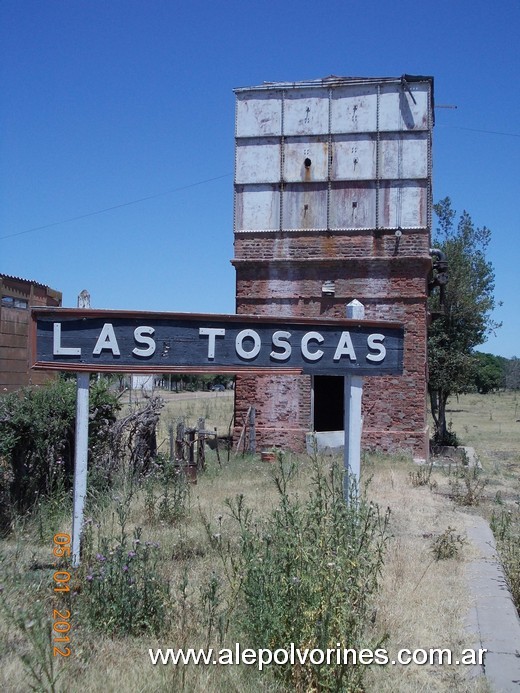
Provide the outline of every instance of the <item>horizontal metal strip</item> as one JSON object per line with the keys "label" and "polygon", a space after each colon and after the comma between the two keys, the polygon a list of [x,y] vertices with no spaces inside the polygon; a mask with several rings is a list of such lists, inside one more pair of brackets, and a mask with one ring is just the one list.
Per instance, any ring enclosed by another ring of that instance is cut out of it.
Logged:
{"label": "horizontal metal strip", "polygon": [[356,227],[320,228],[306,229],[302,228],[264,229],[236,229],[234,233],[239,234],[298,234],[296,233],[313,234],[328,233],[333,234],[345,232],[365,234],[370,233],[394,232],[398,230],[405,231],[421,231],[428,234],[428,228],[423,226],[384,226],[377,229],[370,227]]}
{"label": "horizontal metal strip", "polygon": [[[252,182],[234,181],[234,185],[244,187],[245,191],[236,191],[239,192],[246,192],[249,187],[253,188],[262,185],[271,186],[284,184],[294,186],[299,184],[303,188],[308,185],[322,185],[325,190],[328,183],[373,183],[375,188],[377,183],[394,181],[399,184],[406,182],[412,183],[416,182],[421,183],[428,182],[429,178],[427,177],[402,178],[388,177],[382,176],[378,178],[335,178],[304,181],[300,179],[288,180],[290,179],[262,180]],[[286,188],[283,192],[287,192]]]}
{"label": "horizontal metal strip", "polygon": [[[236,88],[232,91],[238,94],[244,92],[256,91],[287,90],[297,90],[302,87],[309,88],[325,88],[343,86],[392,85],[390,84],[402,85],[402,77],[369,77],[361,78],[339,77],[337,78],[331,78],[293,82],[266,82],[262,85]],[[422,77],[406,75],[406,81],[410,84],[429,84],[433,83],[433,76],[427,76]]]}
{"label": "horizontal metal strip", "polygon": [[202,367],[182,366],[145,366],[133,365],[123,366],[112,364],[71,364],[39,361],[31,367],[40,370],[53,370],[77,372],[114,372],[159,374],[163,373],[182,374],[205,374],[209,373],[222,374],[261,375],[300,375],[303,371],[298,368],[256,368],[221,366],[206,366]]}
{"label": "horizontal metal strip", "polygon": [[[404,135],[403,140],[413,139],[413,135],[417,133],[429,133],[431,129],[427,126],[417,127],[410,129],[406,129],[364,130],[355,130],[347,131],[344,129],[318,133],[282,135],[270,134],[236,135],[235,140],[239,142],[269,139],[288,140],[298,139],[310,141],[317,140],[320,138],[326,138],[330,135],[335,136],[349,136],[378,135],[380,136],[400,134]],[[376,140],[371,137],[370,139]]]}

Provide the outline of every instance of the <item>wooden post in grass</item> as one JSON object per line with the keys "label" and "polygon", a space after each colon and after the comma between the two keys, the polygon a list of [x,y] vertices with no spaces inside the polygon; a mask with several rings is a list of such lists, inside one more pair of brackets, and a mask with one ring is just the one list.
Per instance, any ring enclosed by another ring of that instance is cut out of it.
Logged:
{"label": "wooden post in grass", "polygon": [[[344,379],[344,465],[345,469],[344,486],[344,498],[348,504],[354,487],[356,495],[359,487],[361,456],[361,439],[362,425],[361,406],[363,387],[363,377],[356,375],[346,375]],[[363,320],[365,316],[364,305],[355,299],[346,305],[346,315],[347,319]]]}
{"label": "wooden post in grass", "polygon": [[253,454],[256,453],[256,429],[255,427],[256,411],[255,407],[251,407],[249,414],[249,452]]}

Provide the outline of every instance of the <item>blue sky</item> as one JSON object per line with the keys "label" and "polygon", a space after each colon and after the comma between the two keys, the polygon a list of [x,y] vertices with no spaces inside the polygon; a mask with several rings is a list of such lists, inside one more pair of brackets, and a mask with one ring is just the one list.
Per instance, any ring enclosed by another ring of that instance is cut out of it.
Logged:
{"label": "blue sky", "polygon": [[496,270],[496,298],[504,303],[493,316],[504,325],[481,349],[509,357],[520,354],[520,323],[518,310],[520,121],[519,59],[520,7],[518,0],[487,1],[333,0],[326,3],[290,0],[284,2],[136,0],[1,0],[0,17],[0,272],[39,281],[63,292],[63,306],[75,307],[77,294],[85,288],[91,292],[93,308],[234,313],[233,232],[234,88],[270,81],[297,81],[328,76],[399,76],[404,73],[434,75],[436,104],[457,105],[457,109],[437,108],[434,135],[434,200],[450,195],[456,211],[468,210],[476,224],[493,230],[488,256]]}

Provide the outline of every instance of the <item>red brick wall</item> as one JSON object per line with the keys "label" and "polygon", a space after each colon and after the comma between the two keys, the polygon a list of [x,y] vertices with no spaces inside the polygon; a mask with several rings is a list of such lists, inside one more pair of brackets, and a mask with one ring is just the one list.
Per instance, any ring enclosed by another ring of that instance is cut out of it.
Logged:
{"label": "red brick wall", "polygon": [[[363,410],[364,414],[363,446],[388,451],[407,449],[420,458],[428,456],[426,419],[426,377],[427,277],[431,267],[428,251],[429,233],[425,230],[404,233],[398,242],[393,232],[348,234],[235,234],[235,264],[237,274],[237,313],[252,314],[322,317],[345,317],[345,305],[355,298],[365,304],[366,318],[399,321],[405,325],[404,357],[404,375],[397,377],[366,377],[364,381]],[[238,377],[236,387],[237,422],[251,404],[256,408],[257,447],[276,445],[302,451],[305,446],[305,433],[311,429],[311,380],[309,376],[287,377],[264,376],[260,378]],[[335,281],[335,297],[323,297],[321,288],[326,280]]]}

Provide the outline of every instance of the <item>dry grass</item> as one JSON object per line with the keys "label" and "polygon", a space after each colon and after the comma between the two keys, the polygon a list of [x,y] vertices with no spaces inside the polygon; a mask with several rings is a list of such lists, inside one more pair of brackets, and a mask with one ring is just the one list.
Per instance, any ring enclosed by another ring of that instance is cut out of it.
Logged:
{"label": "dry grass", "polygon": [[[466,515],[449,501],[446,496],[425,486],[413,488],[409,481],[410,463],[387,458],[369,465],[375,467],[369,495],[382,506],[388,505],[392,511],[391,529],[393,534],[388,546],[381,586],[377,601],[377,627],[380,634],[388,633],[387,649],[392,657],[400,648],[449,648],[455,653],[472,646],[473,640],[464,630],[464,624],[470,605],[470,596],[466,593],[465,562],[472,556],[472,548],[468,545],[463,546],[460,557],[436,561],[432,552],[433,540],[452,526],[464,537]],[[372,670],[369,690],[385,692],[454,691],[471,691],[486,690],[484,682],[469,681],[464,667],[416,665],[379,667]],[[440,475],[434,472],[432,481]]]}
{"label": "dry grass", "polygon": [[[200,586],[217,567],[214,562],[214,554],[207,551],[207,540],[201,513],[225,534],[231,525],[225,500],[242,492],[248,505],[259,517],[274,505],[277,495],[272,479],[272,466],[260,462],[258,458],[231,457],[230,462],[220,467],[210,453],[208,472],[191,488],[189,517],[174,526],[161,522],[148,523],[146,519],[144,491],[138,492],[132,497],[127,529],[129,535],[137,525],[143,528],[143,540],[159,542],[164,558],[162,570],[177,591],[185,569],[189,573],[188,598],[188,628],[182,630],[178,621],[160,638],[135,638],[113,639],[81,629],[73,620],[72,657],[57,662],[63,673],[56,690],[82,693],[89,691],[161,692],[174,690],[249,691],[277,691],[277,687],[269,677],[251,678],[250,671],[240,667],[184,667],[185,681],[181,680],[180,668],[150,665],[148,647],[205,647],[205,633],[194,627],[190,613],[198,603]],[[0,542],[0,553],[10,573],[4,594],[13,608],[26,607],[28,599],[43,601],[50,616],[53,607],[52,570],[32,570],[33,563],[45,564],[51,560],[51,546],[38,545],[35,527],[30,523],[9,539]],[[6,690],[15,693],[29,691],[27,674],[18,656],[28,650],[26,637],[0,614],[0,684]],[[95,520],[104,534],[117,535],[118,527],[111,503],[95,513]],[[71,532],[69,518],[63,517],[49,532]],[[308,463],[303,462],[299,479],[304,487]]]}
{"label": "dry grass", "polygon": [[[432,472],[438,487],[412,487],[409,475],[416,467],[407,459],[371,455],[364,460],[363,475],[370,478],[369,497],[383,508],[391,507],[391,533],[380,588],[374,607],[373,634],[389,636],[385,645],[392,657],[401,648],[449,648],[456,652],[473,645],[473,639],[462,627],[471,601],[465,590],[464,564],[471,556],[471,546],[464,544],[458,557],[435,562],[431,549],[434,538],[452,526],[464,536],[467,514],[449,499],[448,475],[441,469]],[[188,618],[184,631],[176,621],[161,638],[112,638],[86,631],[73,621],[72,657],[58,663],[64,672],[56,690],[76,692],[92,691],[157,692],[182,690],[195,691],[279,691],[270,674],[260,677],[250,667],[194,667],[152,666],[148,656],[148,647],[203,647],[206,634]],[[191,489],[190,512],[185,521],[174,526],[147,519],[144,491],[133,495],[128,531],[141,525],[145,539],[160,542],[164,558],[162,569],[177,589],[185,568],[189,574],[189,610],[195,608],[201,585],[216,567],[213,554],[207,550],[207,540],[202,513],[213,526],[225,532],[230,528],[225,500],[243,492],[248,505],[260,516],[274,506],[277,495],[271,480],[272,467],[255,457],[232,457],[220,467],[211,455],[207,471]],[[29,606],[38,600],[52,613],[52,570],[34,567],[50,560],[51,545],[39,543],[34,521],[20,526],[10,539],[0,543],[6,597],[12,606]],[[467,444],[473,444],[482,457],[492,450],[518,455],[519,446],[504,442],[504,435],[513,437],[519,424],[507,418],[515,399],[501,394],[490,410],[488,399],[460,400],[452,414],[454,426],[463,438],[467,426]],[[485,682],[468,681],[465,667],[392,665],[370,669],[366,691],[416,693],[423,691],[486,691]],[[27,691],[29,679],[18,655],[28,650],[27,639],[7,618],[0,619],[0,683],[7,692]],[[170,398],[163,416],[164,423],[179,416],[204,416],[212,423],[231,415],[232,393],[211,393],[207,399]],[[485,466],[498,487],[511,490],[511,477],[518,483],[517,468],[511,469],[497,456],[485,456]],[[310,461],[305,457],[297,458],[299,469],[295,490],[303,495],[308,487]],[[117,529],[111,504],[97,511],[97,520],[106,531]],[[70,531],[70,517],[66,514],[56,518],[48,534]],[[488,411],[489,431],[471,421],[476,407],[479,423]],[[500,432],[493,438],[497,424]]]}
{"label": "dry grass", "polygon": [[505,501],[518,498],[520,491],[520,393],[508,391],[483,395],[474,394],[462,395],[450,401],[448,411],[452,426],[462,444],[474,447],[485,472],[489,475],[489,486],[486,496],[491,501],[498,491]]}

